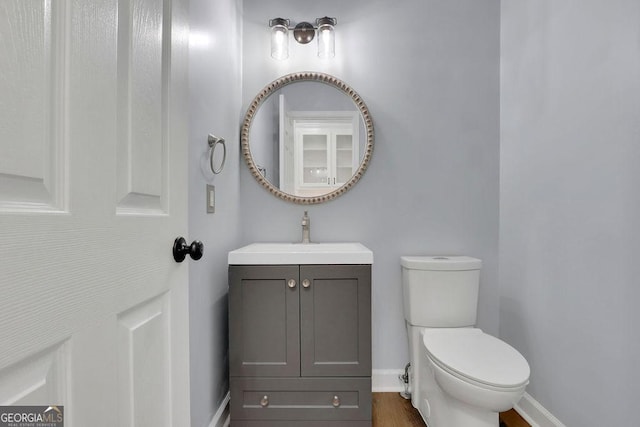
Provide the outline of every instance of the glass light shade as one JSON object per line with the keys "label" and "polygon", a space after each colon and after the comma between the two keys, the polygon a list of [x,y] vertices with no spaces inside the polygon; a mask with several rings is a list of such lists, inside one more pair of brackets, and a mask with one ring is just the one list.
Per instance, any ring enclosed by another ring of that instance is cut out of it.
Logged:
{"label": "glass light shade", "polygon": [[277,23],[271,27],[271,57],[278,60],[282,60],[287,59],[289,55],[288,36],[288,29],[286,25],[281,23]]}
{"label": "glass light shade", "polygon": [[329,23],[321,23],[318,27],[318,56],[322,58],[331,58],[335,56],[335,37],[333,25]]}

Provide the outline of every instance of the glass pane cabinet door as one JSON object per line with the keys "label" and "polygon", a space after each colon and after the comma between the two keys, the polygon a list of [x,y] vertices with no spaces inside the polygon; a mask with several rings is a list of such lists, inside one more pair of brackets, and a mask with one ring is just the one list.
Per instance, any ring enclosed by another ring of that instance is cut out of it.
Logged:
{"label": "glass pane cabinet door", "polygon": [[315,185],[322,184],[326,185],[329,181],[329,136],[326,134],[303,134],[301,146],[302,154],[302,185]]}
{"label": "glass pane cabinet door", "polygon": [[354,158],[352,135],[348,134],[336,134],[336,148],[335,152],[336,160],[336,184],[343,184],[351,178],[354,172],[354,165],[353,156]]}

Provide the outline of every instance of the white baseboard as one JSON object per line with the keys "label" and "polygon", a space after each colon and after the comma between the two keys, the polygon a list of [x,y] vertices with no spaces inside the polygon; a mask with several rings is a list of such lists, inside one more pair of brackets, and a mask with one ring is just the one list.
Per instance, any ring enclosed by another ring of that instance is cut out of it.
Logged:
{"label": "white baseboard", "polygon": [[400,392],[404,391],[404,387],[397,377],[405,372],[401,369],[381,369],[377,370],[375,368],[372,372],[372,392]]}
{"label": "white baseboard", "polygon": [[215,414],[210,422],[209,427],[230,427],[230,412],[229,408],[230,394],[228,391]]}
{"label": "white baseboard", "polygon": [[530,395],[525,392],[521,400],[515,405],[514,409],[533,427],[567,427]]}

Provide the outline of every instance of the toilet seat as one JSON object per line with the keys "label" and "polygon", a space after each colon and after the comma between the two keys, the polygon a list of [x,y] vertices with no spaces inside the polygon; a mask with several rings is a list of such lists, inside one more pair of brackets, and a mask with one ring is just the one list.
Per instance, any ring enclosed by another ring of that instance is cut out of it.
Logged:
{"label": "toilet seat", "polygon": [[529,382],[530,369],[528,363],[520,353],[508,344],[475,328],[449,328],[431,329],[424,329],[423,341],[426,351],[431,360],[442,369],[464,381],[470,382],[480,386],[496,389],[506,389],[521,388]]}

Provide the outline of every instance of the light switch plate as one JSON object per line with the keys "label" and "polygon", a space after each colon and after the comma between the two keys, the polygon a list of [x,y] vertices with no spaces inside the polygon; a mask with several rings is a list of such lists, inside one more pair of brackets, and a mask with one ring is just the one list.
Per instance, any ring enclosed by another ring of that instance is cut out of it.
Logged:
{"label": "light switch plate", "polygon": [[207,209],[207,213],[215,213],[215,186],[208,184],[206,186],[206,197]]}

